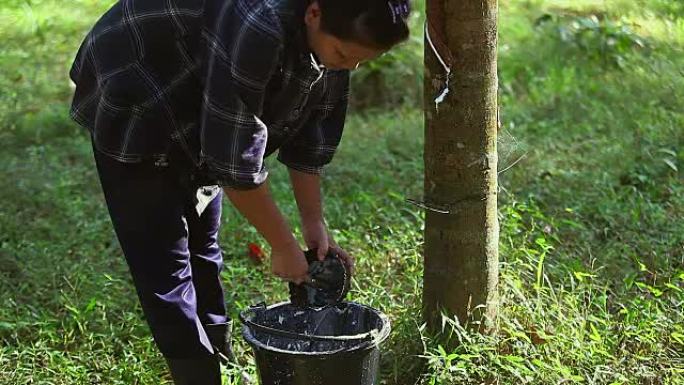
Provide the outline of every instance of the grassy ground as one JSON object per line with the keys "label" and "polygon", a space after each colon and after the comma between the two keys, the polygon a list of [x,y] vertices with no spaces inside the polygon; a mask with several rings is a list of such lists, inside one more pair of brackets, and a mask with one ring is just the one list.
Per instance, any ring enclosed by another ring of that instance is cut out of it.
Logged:
{"label": "grassy ground", "polygon": [[[502,115],[501,146],[502,169],[520,160],[501,176],[501,313],[499,334],[488,337],[470,334],[448,319],[445,326],[463,340],[460,348],[447,352],[420,327],[422,213],[403,199],[420,197],[422,185],[422,114],[415,108],[421,74],[410,70],[420,65],[420,38],[391,57],[403,60],[392,66],[364,68],[356,80],[357,108],[408,100],[408,107],[357,111],[351,116],[343,145],[325,180],[327,217],[340,242],[357,256],[359,267],[351,298],[386,311],[393,321],[393,334],[385,346],[380,379],[387,385],[479,383],[494,380],[502,384],[684,384],[684,186],[681,169],[684,165],[684,5],[677,1],[501,0],[500,65]],[[71,2],[3,0],[0,10],[0,164],[0,253],[0,384],[157,384],[165,372],[162,359],[152,344],[104,207],[85,134],[65,116],[71,92],[65,72],[86,29],[107,6],[108,1],[80,0]],[[270,276],[268,266],[256,266],[245,257],[247,243],[260,239],[229,206],[225,206],[222,245],[226,253],[225,282],[232,315],[251,303],[285,300],[286,286]],[[296,214],[284,169],[271,161],[273,187],[284,211],[294,220]],[[238,358],[253,373],[252,355],[240,337],[234,339]],[[392,84],[382,96],[372,91],[377,85]],[[372,88],[359,81],[372,78]]]}

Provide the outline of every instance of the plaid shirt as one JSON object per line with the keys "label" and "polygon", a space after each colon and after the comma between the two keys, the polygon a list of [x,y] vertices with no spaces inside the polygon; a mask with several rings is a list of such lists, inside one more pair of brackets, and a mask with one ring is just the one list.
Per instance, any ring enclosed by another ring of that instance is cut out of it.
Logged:
{"label": "plaid shirt", "polygon": [[190,155],[199,171],[210,176],[212,183],[243,189],[255,188],[266,180],[265,157],[279,149],[278,159],[288,167],[309,173],[318,173],[331,160],[342,136],[349,90],[349,71],[332,71],[319,65],[308,47],[303,19],[308,0],[120,0],[97,22],[80,47],[70,73],[76,87],[71,113],[72,118],[92,132],[96,148],[121,162],[137,162],[152,158],[163,163],[172,146],[180,146]]}

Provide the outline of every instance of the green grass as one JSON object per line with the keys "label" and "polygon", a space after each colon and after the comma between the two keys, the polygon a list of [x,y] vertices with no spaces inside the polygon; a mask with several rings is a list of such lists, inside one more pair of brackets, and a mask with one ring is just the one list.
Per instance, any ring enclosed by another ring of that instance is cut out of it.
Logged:
{"label": "green grass", "polygon": [[[422,282],[422,212],[404,201],[422,196],[422,113],[415,108],[420,103],[420,37],[382,60],[389,66],[368,66],[355,79],[356,101],[339,154],[327,172],[325,182],[327,218],[339,242],[356,255],[359,267],[350,298],[386,311],[393,323],[393,332],[383,349],[381,382],[390,385],[478,383],[496,381],[501,384],[684,384],[684,151],[684,8],[681,2],[664,0],[615,1],[501,1],[500,76],[503,126],[500,133],[501,170],[521,159],[501,176],[501,305],[498,334],[491,336],[474,335],[447,318],[444,328],[463,342],[451,352],[440,347],[439,339],[426,333],[419,318]],[[159,384],[162,376],[168,381],[163,361],[152,342],[105,210],[86,135],[66,117],[71,92],[66,74],[71,58],[85,32],[109,1],[77,0],[68,8],[62,2],[5,0],[0,11],[0,163],[0,277],[0,384]],[[226,204],[221,239],[226,259],[224,280],[233,318],[243,307],[262,301],[270,303],[286,299],[286,285],[271,276],[267,265],[256,266],[246,258],[246,245],[261,238]],[[296,225],[296,213],[284,168],[271,161],[273,190],[284,211]],[[248,346],[236,335],[234,342],[240,363],[253,374],[253,359]]]}

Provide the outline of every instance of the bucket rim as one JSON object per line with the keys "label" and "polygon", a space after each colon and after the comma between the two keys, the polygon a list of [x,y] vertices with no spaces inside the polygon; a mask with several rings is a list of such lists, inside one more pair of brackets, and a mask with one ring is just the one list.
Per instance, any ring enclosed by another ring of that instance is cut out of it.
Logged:
{"label": "bucket rim", "polygon": [[[311,352],[293,351],[282,349],[265,344],[258,340],[252,333],[248,325],[243,322],[242,317],[240,319],[242,326],[242,333],[243,337],[252,347],[257,348],[271,352],[293,356],[311,356],[319,358],[339,354],[356,353],[354,352],[369,350],[379,347],[389,336],[391,329],[391,324],[388,316],[381,311],[353,301],[344,301],[347,303],[371,310],[375,312],[382,322],[382,327],[373,338],[363,340],[357,346],[350,348],[342,348],[335,350],[320,352]],[[273,305],[265,306],[267,310],[290,304],[290,301],[284,301]],[[253,309],[251,307],[242,311],[241,315]],[[324,339],[326,336],[315,336]],[[332,337],[329,341],[336,341]]]}

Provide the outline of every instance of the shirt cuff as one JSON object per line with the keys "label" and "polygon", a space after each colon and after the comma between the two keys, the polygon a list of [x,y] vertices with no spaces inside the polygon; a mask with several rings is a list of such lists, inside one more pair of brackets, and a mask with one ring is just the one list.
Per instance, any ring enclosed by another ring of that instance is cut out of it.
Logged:
{"label": "shirt cuff", "polygon": [[324,166],[316,166],[304,164],[300,162],[296,162],[286,158],[280,151],[277,158],[280,163],[281,163],[292,169],[309,174],[319,175],[323,172]]}
{"label": "shirt cuff", "polygon": [[264,166],[260,172],[248,172],[237,170],[230,170],[223,167],[214,162],[209,157],[203,157],[204,165],[204,173],[219,186],[243,191],[256,189],[266,182],[268,177],[268,172]]}

